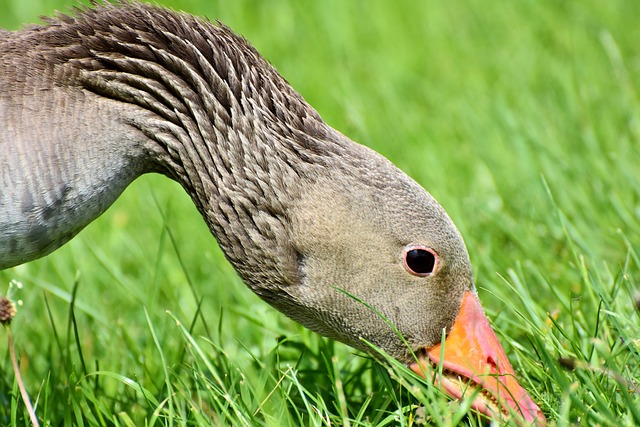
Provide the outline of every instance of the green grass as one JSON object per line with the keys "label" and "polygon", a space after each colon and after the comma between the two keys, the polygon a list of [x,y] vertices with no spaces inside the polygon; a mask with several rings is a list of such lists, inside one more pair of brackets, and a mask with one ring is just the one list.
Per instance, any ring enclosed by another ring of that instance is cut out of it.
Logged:
{"label": "green grass", "polygon": [[[462,3],[400,1],[181,1],[163,3],[224,22],[248,38],[335,128],[384,154],[428,189],[448,211],[466,238],[482,302],[525,388],[556,425],[640,425],[640,313],[634,304],[640,290],[640,34],[637,30],[639,2],[592,2],[518,1],[487,4],[478,0]],[[437,425],[478,424],[482,421],[390,361],[382,365],[361,354],[305,330],[264,304],[243,285],[225,260],[190,201],[177,185],[155,175],[137,180],[108,212],[70,243],[45,259],[0,272],[0,285],[16,278],[24,283],[18,315],[11,326],[21,360],[22,372],[42,425],[270,425],[413,426],[426,421]],[[4,340],[0,338],[0,425],[23,425],[27,423]],[[66,10],[76,1],[0,0],[0,26],[13,29],[55,9]]]}

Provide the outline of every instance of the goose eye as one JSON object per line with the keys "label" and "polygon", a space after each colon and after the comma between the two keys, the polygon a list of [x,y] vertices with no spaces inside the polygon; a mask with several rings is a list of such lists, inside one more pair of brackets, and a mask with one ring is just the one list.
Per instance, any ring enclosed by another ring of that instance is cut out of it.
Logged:
{"label": "goose eye", "polygon": [[433,249],[422,246],[409,246],[405,248],[404,255],[404,262],[405,266],[410,273],[419,276],[428,276],[432,274],[436,271],[438,264],[438,256]]}

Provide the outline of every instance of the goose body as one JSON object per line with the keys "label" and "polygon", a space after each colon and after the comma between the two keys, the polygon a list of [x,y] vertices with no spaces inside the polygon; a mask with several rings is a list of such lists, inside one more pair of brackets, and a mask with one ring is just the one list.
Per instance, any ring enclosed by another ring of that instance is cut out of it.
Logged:
{"label": "goose body", "polygon": [[[42,25],[0,35],[0,270],[44,256],[59,247],[105,211],[131,182],[144,173],[161,173],[179,182],[192,199],[225,254],[248,286],[267,302],[314,331],[369,352],[368,341],[421,372],[433,362],[443,331],[465,332],[494,335],[477,301],[468,256],[462,237],[443,209],[424,189],[380,155],[333,130],[246,41],[225,27],[153,6],[129,3],[85,9],[75,17],[60,16]],[[514,398],[499,401],[528,420],[544,419],[538,408],[512,378],[504,383],[472,377],[475,382],[495,395],[506,387]],[[498,372],[511,378],[513,372],[498,342],[496,359]],[[454,372],[463,361],[444,358]],[[464,335],[463,343],[487,338]],[[416,365],[414,351],[423,354]]]}

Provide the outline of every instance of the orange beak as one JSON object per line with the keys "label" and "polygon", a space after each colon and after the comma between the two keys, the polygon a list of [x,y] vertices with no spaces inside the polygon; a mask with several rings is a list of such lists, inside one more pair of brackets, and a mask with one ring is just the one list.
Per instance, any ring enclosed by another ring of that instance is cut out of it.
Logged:
{"label": "orange beak", "polygon": [[490,418],[504,419],[513,414],[521,418],[523,422],[545,425],[546,421],[543,413],[517,381],[512,367],[485,315],[478,299],[472,292],[466,291],[463,297],[461,308],[451,331],[445,342],[441,373],[437,372],[442,350],[441,343],[426,351],[426,356],[410,366],[413,371],[422,376],[429,374],[435,375],[435,383],[449,395],[454,398],[471,398],[477,390],[472,408]]}

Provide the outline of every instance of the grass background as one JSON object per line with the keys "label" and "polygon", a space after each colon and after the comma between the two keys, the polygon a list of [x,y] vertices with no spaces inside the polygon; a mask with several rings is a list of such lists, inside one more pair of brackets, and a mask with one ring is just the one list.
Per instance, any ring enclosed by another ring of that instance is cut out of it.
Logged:
{"label": "grass background", "polygon": [[[431,192],[449,212],[466,239],[482,301],[524,386],[553,422],[559,425],[640,425],[640,313],[637,309],[640,271],[640,33],[637,29],[640,3],[624,1],[517,1],[488,4],[477,0],[461,3],[367,0],[175,1],[160,3],[224,22],[249,39],[333,127],[384,154]],[[107,213],[63,248],[41,260],[0,272],[0,286],[15,278],[25,284],[18,296],[23,302],[11,327],[20,353],[23,374],[43,425],[361,425],[482,424],[476,417],[391,362],[383,366],[342,345],[323,339],[283,317],[249,292],[224,259],[194,207],[176,184],[155,175],[137,180]],[[0,27],[16,29],[56,10],[69,11],[75,0],[0,0]],[[0,424],[26,424],[4,339],[0,339]]]}

